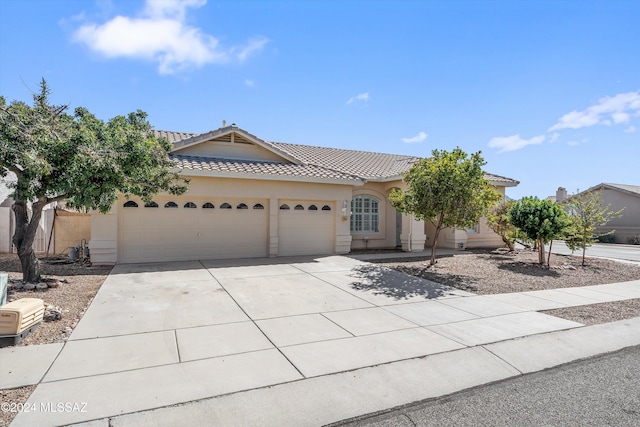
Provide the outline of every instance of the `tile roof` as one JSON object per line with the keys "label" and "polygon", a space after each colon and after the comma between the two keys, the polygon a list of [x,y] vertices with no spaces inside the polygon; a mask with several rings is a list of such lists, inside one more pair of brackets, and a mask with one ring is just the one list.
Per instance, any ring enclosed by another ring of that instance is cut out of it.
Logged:
{"label": "tile roof", "polygon": [[209,171],[233,174],[277,177],[284,178],[291,177],[308,178],[332,181],[347,181],[353,183],[363,183],[359,177],[314,165],[267,161],[263,161],[217,158],[198,156],[171,154],[170,157],[177,167],[188,170],[199,171]]}
{"label": "tile roof", "polygon": [[508,184],[515,185],[519,184],[519,181],[509,178],[485,172],[485,178],[490,181],[494,183],[502,183],[508,185]]}
{"label": "tile roof", "polygon": [[[390,154],[353,150],[277,142],[260,141],[271,147],[275,153],[285,154],[301,164],[201,157],[172,154],[171,157],[179,167],[192,170],[200,170],[273,176],[294,176],[353,181],[384,181],[398,179],[420,158],[415,156]],[[189,133],[155,131],[157,135],[165,137],[174,144],[196,137],[208,135],[206,134],[198,135]],[[485,172],[485,177],[492,182],[509,186],[516,186],[519,181]],[[213,135],[219,131],[227,131],[233,128],[224,128],[207,133]],[[241,129],[234,128],[252,137],[257,138]]]}
{"label": "tile roof", "polygon": [[318,165],[324,167],[329,167],[343,172],[370,180],[394,178],[399,177],[414,163],[420,159],[414,156],[387,154],[334,148],[310,146],[295,144],[270,142],[276,147],[290,154],[305,163]]}
{"label": "tile roof", "polygon": [[153,130],[155,136],[161,138],[165,138],[172,144],[179,141],[190,138],[197,135],[197,134],[181,132],[177,132],[157,130]]}

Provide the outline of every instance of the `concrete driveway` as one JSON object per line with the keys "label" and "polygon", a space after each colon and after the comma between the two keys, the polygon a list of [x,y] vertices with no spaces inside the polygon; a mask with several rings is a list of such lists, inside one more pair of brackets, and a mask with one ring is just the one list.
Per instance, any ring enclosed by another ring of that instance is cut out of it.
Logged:
{"label": "concrete driveway", "polygon": [[[551,297],[539,298],[532,295],[523,303],[521,297],[490,298],[474,295],[343,256],[121,265],[115,267],[68,341],[28,401],[41,406],[42,402],[84,404],[78,411],[34,411],[17,415],[14,425],[59,425],[102,419],[93,425],[107,425],[109,417],[127,414],[246,391],[291,384],[305,389],[305,393],[332,393],[334,400],[355,387],[368,391],[378,387],[370,401],[356,402],[359,411],[382,409],[390,381],[404,384],[423,375],[433,375],[447,387],[453,383],[471,386],[520,374],[512,366],[477,346],[530,335],[575,328],[583,325],[535,312],[560,304]],[[420,367],[424,356],[442,354],[442,366],[464,366],[450,373],[452,377],[442,377],[442,369],[431,363],[429,370]],[[144,420],[124,417],[118,425],[142,425]],[[376,367],[376,381],[368,380],[362,368]],[[334,414],[334,422],[353,413],[353,408]],[[256,420],[269,424],[258,415],[274,408],[256,408]],[[404,398],[411,399],[411,390],[402,390]],[[322,411],[322,406],[315,402],[314,409]]]}

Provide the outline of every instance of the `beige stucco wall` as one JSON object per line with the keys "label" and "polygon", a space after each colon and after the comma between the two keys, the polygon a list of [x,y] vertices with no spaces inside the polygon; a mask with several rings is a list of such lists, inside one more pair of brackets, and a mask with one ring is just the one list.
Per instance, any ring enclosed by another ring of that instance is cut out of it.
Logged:
{"label": "beige stucco wall", "polygon": [[79,245],[83,240],[89,242],[91,238],[91,214],[82,213],[57,210],[54,226],[54,252],[58,254],[64,252],[67,248]]}
{"label": "beige stucco wall", "polygon": [[[351,239],[348,212],[343,216],[342,207],[345,203],[350,204],[353,187],[346,185],[243,179],[219,178],[192,176],[188,192],[178,197],[159,194],[158,200],[174,199],[181,203],[194,199],[202,203],[208,197],[223,198],[228,195],[231,201],[262,199],[268,200],[269,219],[268,226],[268,256],[278,256],[278,223],[280,202],[284,200],[317,201],[325,201],[330,202],[335,220],[335,232],[334,245],[335,253],[348,253],[351,246]],[[91,235],[92,239],[90,243],[92,262],[99,264],[110,264],[118,262],[118,212],[125,200],[122,196],[108,215],[92,212]]]}
{"label": "beige stucco wall", "polygon": [[[353,188],[352,196],[371,196],[379,200],[380,222],[378,233],[364,232],[351,233],[352,242],[351,249],[358,249],[393,248],[399,245],[405,251],[423,251],[425,246],[424,223],[410,215],[401,215],[398,219],[397,212],[389,201],[389,194],[393,188],[407,188],[401,180],[387,182],[368,182],[363,186]],[[397,235],[397,226],[401,227],[401,235]],[[397,224],[400,219],[401,225]]]}
{"label": "beige stucco wall", "polygon": [[640,233],[640,196],[631,194],[616,190],[610,189],[604,189],[601,194],[602,206],[610,205],[609,210],[616,211],[624,208],[621,217],[610,220],[606,226],[597,228],[599,232],[607,232],[615,229],[614,234],[615,242],[626,244],[629,238]]}
{"label": "beige stucco wall", "polygon": [[11,232],[11,220],[12,212],[10,207],[0,207],[0,253],[9,253],[11,250],[11,241],[12,237]]}
{"label": "beige stucco wall", "polygon": [[[449,228],[441,230],[438,241],[437,247],[442,248],[459,248],[461,242],[465,248],[494,248],[503,246],[502,238],[491,230],[487,224],[486,218],[482,217],[478,223],[477,232],[469,231],[462,229],[457,229]],[[435,233],[435,225],[430,221],[425,222],[425,232],[427,236],[427,246],[432,246]],[[505,193],[505,187],[496,187],[496,191],[504,197]]]}

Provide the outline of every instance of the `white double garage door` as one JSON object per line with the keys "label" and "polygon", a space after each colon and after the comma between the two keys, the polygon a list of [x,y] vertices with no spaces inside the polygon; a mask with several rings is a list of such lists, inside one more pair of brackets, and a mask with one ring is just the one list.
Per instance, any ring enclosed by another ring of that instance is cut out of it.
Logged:
{"label": "white double garage door", "polygon": [[[145,207],[142,202],[128,203],[120,202],[119,210],[118,263],[210,259],[249,258],[269,256],[269,217],[269,201],[265,199],[199,199],[183,197],[177,197],[170,199],[156,199],[154,205]],[[333,201],[280,200],[277,215],[278,256],[329,254],[334,252],[335,230],[335,214]]]}

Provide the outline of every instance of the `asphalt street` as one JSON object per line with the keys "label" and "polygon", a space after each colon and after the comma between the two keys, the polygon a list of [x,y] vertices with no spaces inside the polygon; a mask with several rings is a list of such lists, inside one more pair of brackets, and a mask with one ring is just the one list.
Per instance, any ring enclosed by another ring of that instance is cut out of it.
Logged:
{"label": "asphalt street", "polygon": [[617,352],[480,387],[436,399],[407,406],[376,416],[364,417],[335,425],[355,427],[404,426],[580,426],[640,426],[640,345]]}
{"label": "asphalt street", "polygon": [[[636,245],[603,244],[597,244],[597,243],[586,249],[586,256],[596,257],[600,257],[631,261],[640,262],[640,246]],[[554,253],[567,255],[572,253],[572,251],[561,241],[553,241],[552,252]],[[582,250],[573,251],[573,254],[578,256],[582,256]]]}

